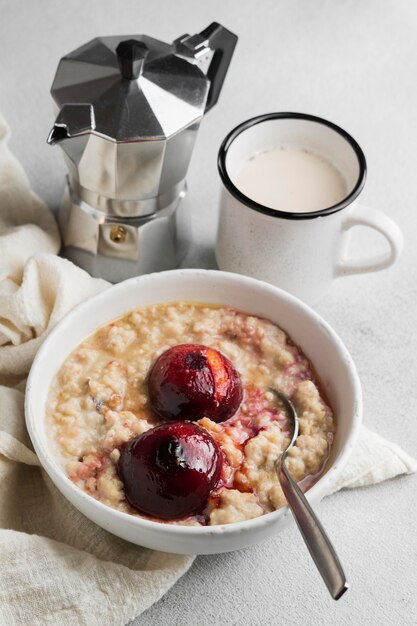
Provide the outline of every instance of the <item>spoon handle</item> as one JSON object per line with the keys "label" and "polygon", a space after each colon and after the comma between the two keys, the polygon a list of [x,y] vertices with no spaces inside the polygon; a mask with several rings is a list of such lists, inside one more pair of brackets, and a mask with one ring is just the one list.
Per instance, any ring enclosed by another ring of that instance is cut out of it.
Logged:
{"label": "spoon handle", "polygon": [[335,600],[339,599],[349,587],[342,567],[334,549],[323,527],[311,507],[303,493],[290,475],[284,461],[285,453],[277,465],[278,476],[284,493],[305,543],[330,593]]}

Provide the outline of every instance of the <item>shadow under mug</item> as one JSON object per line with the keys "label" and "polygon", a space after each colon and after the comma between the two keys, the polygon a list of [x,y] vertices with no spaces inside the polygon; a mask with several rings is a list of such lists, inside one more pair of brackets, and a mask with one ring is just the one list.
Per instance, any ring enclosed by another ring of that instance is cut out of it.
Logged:
{"label": "shadow under mug", "polygon": [[[301,113],[272,113],[252,118],[231,131],[221,145],[218,158],[218,168],[223,184],[216,249],[216,260],[221,270],[245,274],[274,284],[310,303],[315,303],[328,289],[333,279],[345,275],[378,271],[393,264],[402,250],[403,240],[402,234],[395,222],[379,210],[359,205],[356,200],[363,188],[366,177],[366,160],[360,146],[346,131],[325,119]],[[291,213],[264,206],[244,195],[236,185],[236,180],[245,163],[257,153],[271,150],[283,144],[294,144],[322,156],[342,174],[347,186],[347,195],[336,205],[316,211]],[[387,251],[362,259],[351,259],[348,254],[350,231],[356,224],[377,230],[388,242]]]}

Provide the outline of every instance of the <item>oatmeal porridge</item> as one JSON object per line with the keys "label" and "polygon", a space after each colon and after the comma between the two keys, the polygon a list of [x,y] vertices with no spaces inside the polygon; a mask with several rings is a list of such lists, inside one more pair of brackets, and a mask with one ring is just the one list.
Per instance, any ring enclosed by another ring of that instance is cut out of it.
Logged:
{"label": "oatmeal porridge", "polygon": [[[108,506],[133,515],[144,516],[127,496],[120,469],[120,457],[132,442],[144,440],[166,422],[151,402],[149,374],[161,355],[176,346],[185,349],[188,343],[207,350],[211,360],[220,353],[236,370],[242,390],[232,414],[218,418],[212,410],[203,411],[194,421],[189,415],[183,418],[199,427],[198,432],[213,441],[220,454],[215,483],[206,497],[202,509],[178,519],[170,519],[170,523],[197,525],[224,524],[254,518],[283,506],[285,499],[274,469],[274,463],[288,443],[289,435],[286,413],[268,388],[275,387],[292,398],[300,419],[300,433],[295,445],[289,451],[286,466],[304,490],[312,485],[323,470],[328,458],[335,428],[333,413],[322,394],[312,366],[301,351],[281,329],[270,321],[230,308],[196,303],[178,302],[140,308],[100,328],[79,345],[64,362],[50,390],[46,417],[57,456],[63,464],[68,477],[81,489]],[[220,387],[227,390],[223,376]]]}

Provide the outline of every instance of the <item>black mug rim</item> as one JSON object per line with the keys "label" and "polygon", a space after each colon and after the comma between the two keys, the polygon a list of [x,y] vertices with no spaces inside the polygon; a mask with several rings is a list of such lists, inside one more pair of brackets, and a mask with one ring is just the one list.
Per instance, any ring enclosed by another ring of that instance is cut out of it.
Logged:
{"label": "black mug rim", "polygon": [[[226,189],[240,202],[248,207],[266,215],[273,217],[294,220],[312,219],[332,214],[338,212],[351,204],[362,190],[365,183],[367,170],[365,155],[356,140],[342,128],[330,121],[320,117],[308,114],[292,112],[278,112],[259,115],[244,121],[230,131],[221,144],[218,155],[218,170],[222,181]],[[274,119],[300,119],[319,123],[330,128],[339,134],[350,144],[356,155],[359,165],[359,173],[357,181],[351,192],[339,203],[326,208],[311,212],[292,213],[273,209],[260,204],[242,193],[231,180],[227,171],[226,163],[227,153],[234,140],[243,132],[255,125]]]}

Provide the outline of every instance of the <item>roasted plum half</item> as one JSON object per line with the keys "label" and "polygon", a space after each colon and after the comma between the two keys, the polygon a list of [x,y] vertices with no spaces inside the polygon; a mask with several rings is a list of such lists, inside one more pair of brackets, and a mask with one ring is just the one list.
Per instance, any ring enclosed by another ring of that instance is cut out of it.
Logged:
{"label": "roasted plum half", "polygon": [[149,396],[152,410],[160,418],[166,420],[197,420],[208,416],[212,421],[221,422],[230,418],[237,410],[242,400],[242,386],[240,377],[233,365],[225,356],[218,351],[202,345],[192,344],[185,344],[172,347],[162,354],[156,361],[150,373],[148,381]]}
{"label": "roasted plum half", "polygon": [[167,520],[179,519],[202,512],[212,491],[218,483],[222,467],[222,451],[207,431],[193,423],[180,421],[160,425],[140,435],[129,442],[123,447],[117,465],[118,474],[124,485],[126,497],[129,503],[140,512],[149,516]]}

